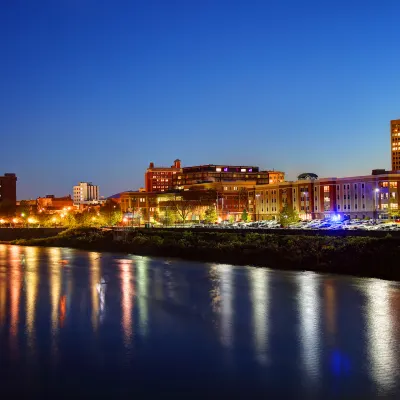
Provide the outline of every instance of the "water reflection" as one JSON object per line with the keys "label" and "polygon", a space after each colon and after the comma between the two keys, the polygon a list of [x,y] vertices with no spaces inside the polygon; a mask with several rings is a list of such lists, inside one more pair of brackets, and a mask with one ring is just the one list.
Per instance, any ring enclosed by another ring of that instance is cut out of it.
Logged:
{"label": "water reflection", "polygon": [[137,294],[136,299],[137,299],[139,315],[139,328],[142,336],[146,336],[148,328],[148,272],[149,274],[148,259],[145,257],[141,257],[136,260],[136,272]]}
{"label": "water reflection", "polygon": [[[101,254],[94,252],[89,253],[90,267],[90,289],[91,293],[92,313],[92,326],[94,331],[96,331],[98,327],[99,318],[100,314],[100,305],[102,305],[104,312],[104,298],[105,294],[99,289],[99,285],[101,280],[100,259]],[[100,302],[102,296],[103,303]]]}
{"label": "water reflection", "polygon": [[325,310],[326,332],[327,330],[329,340],[331,345],[333,345],[335,340],[336,332],[336,294],[333,280],[327,280],[324,284],[324,292]]}
{"label": "water reflection", "polygon": [[49,265],[50,281],[51,305],[51,324],[52,334],[55,335],[58,333],[59,320],[58,322],[59,314],[59,306],[61,287],[61,269],[62,267],[60,263],[61,259],[61,248],[52,248],[48,250],[49,254],[50,261]]}
{"label": "water reflection", "polygon": [[17,246],[13,246],[10,250],[10,257],[9,261],[10,269],[10,315],[11,319],[10,324],[10,331],[11,337],[15,338],[18,332],[19,315],[19,311],[21,288],[21,249]]}
{"label": "water reflection", "polygon": [[395,316],[390,308],[390,284],[384,281],[372,280],[369,285],[365,286],[365,292],[368,300],[367,307],[367,321],[369,346],[368,346],[371,365],[371,372],[372,378],[379,386],[383,390],[389,390],[395,385],[397,371],[396,366],[396,349],[394,333]]}
{"label": "water reflection", "polygon": [[298,276],[299,288],[299,301],[300,331],[301,349],[304,368],[307,379],[314,383],[318,381],[320,369],[320,347],[319,338],[320,340],[319,324],[320,302],[318,290],[319,284],[317,275],[313,273],[303,273]]}
{"label": "water reflection", "polygon": [[268,271],[260,268],[253,268],[249,270],[250,272],[251,292],[253,312],[252,314],[253,318],[253,332],[254,342],[258,360],[263,363],[267,363],[268,339],[268,300]]}
{"label": "water reflection", "polygon": [[218,265],[218,270],[220,277],[221,308],[221,341],[224,346],[230,348],[233,344],[233,309],[232,311],[233,293],[234,290],[233,285],[233,267],[230,265]]}
{"label": "water reflection", "polygon": [[5,322],[6,316],[6,309],[7,303],[6,305],[7,297],[7,286],[6,275],[1,273],[0,274],[0,330],[2,329]]}
{"label": "water reflection", "polygon": [[133,324],[132,319],[133,297],[134,291],[132,277],[133,273],[132,264],[132,260],[125,260],[121,259],[123,260],[118,260],[120,271],[121,284],[122,302],[121,301],[122,309],[122,327],[123,329],[125,346],[129,347],[131,345],[132,339]]}
{"label": "water reflection", "polygon": [[25,260],[25,281],[26,303],[26,332],[28,340],[28,345],[33,351],[35,346],[35,319],[37,300],[37,292],[39,280],[40,275],[38,269],[38,248],[32,247],[27,247],[25,250],[26,257]]}

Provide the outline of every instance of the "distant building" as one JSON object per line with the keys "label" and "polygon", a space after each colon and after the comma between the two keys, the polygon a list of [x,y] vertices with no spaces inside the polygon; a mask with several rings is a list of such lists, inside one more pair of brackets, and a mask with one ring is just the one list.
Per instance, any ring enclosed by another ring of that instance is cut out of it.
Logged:
{"label": "distant building", "polygon": [[398,120],[393,120],[392,119],[390,128],[391,138],[391,160],[392,170],[395,171],[400,171],[400,119],[396,119]]}
{"label": "distant building", "polygon": [[11,215],[15,213],[16,207],[16,186],[17,178],[14,173],[5,173],[4,176],[0,176],[0,215]]}
{"label": "distant building", "polygon": [[181,172],[181,161],[178,159],[176,159],[171,167],[155,167],[153,162],[150,163],[145,173],[145,188],[146,192],[164,192],[172,189],[173,176],[180,172]]}
{"label": "distant building", "polygon": [[100,202],[99,190],[99,186],[94,185],[90,182],[80,182],[79,185],[73,186],[73,202],[75,205],[88,204],[94,204]]}
{"label": "distant building", "polygon": [[173,187],[176,189],[182,188],[187,185],[209,182],[246,181],[254,181],[258,184],[278,183],[284,181],[284,173],[279,171],[260,171],[258,166],[240,166],[207,164],[198,166],[184,167],[181,172],[173,176]]}
{"label": "distant building", "polygon": [[36,203],[38,212],[42,212],[53,213],[61,212],[73,209],[73,201],[70,195],[63,197],[56,197],[53,195],[48,195],[45,197],[40,197],[36,199]]}

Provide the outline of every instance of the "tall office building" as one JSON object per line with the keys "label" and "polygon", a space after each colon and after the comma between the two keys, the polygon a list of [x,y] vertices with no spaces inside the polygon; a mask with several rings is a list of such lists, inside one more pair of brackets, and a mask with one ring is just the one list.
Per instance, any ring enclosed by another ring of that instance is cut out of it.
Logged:
{"label": "tall office building", "polygon": [[145,188],[146,192],[162,192],[170,190],[173,186],[172,187],[173,178],[177,173],[181,172],[181,161],[178,159],[176,159],[171,167],[161,167],[163,166],[156,167],[153,162],[150,163],[145,173]]}
{"label": "tall office building", "polygon": [[90,202],[94,203],[99,201],[99,186],[94,185],[90,182],[80,182],[80,184],[73,187],[73,201],[75,205],[84,204]]}
{"label": "tall office building", "polygon": [[392,171],[399,171],[400,169],[400,119],[396,119],[398,120],[393,120],[392,119],[390,128],[391,136],[391,155],[392,167]]}
{"label": "tall office building", "polygon": [[0,176],[0,215],[11,215],[15,213],[16,207],[16,186],[17,178],[14,173],[5,173],[4,176]]}

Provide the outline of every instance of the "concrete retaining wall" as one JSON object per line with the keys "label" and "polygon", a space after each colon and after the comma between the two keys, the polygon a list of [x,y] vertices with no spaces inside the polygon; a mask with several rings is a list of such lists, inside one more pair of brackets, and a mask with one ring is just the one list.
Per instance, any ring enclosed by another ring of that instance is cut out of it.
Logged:
{"label": "concrete retaining wall", "polygon": [[25,239],[44,238],[54,236],[61,232],[65,230],[65,228],[0,228],[0,241],[10,241],[20,239]]}

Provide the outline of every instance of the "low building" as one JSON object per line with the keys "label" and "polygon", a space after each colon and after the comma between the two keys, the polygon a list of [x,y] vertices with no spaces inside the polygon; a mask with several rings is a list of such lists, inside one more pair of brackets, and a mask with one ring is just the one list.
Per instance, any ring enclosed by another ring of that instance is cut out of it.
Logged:
{"label": "low building", "polygon": [[271,179],[272,183],[276,183],[284,180],[284,173],[279,171],[260,171],[259,167],[255,166],[239,166],[206,164],[208,165],[204,165],[187,167],[183,167],[181,172],[174,175],[173,178],[173,189],[180,189],[186,186],[207,182],[217,182],[254,181],[258,184],[269,184]]}
{"label": "low building", "polygon": [[69,211],[74,209],[74,204],[71,195],[66,196],[62,197],[56,197],[53,195],[48,195],[44,197],[40,197],[36,199],[36,203],[38,212],[51,213],[60,213],[65,211]]}
{"label": "low building", "polygon": [[357,218],[388,219],[398,214],[399,206],[398,201],[400,194],[400,173],[382,170],[374,170],[370,175],[339,178],[319,178],[314,174],[302,174],[297,181],[266,185],[260,185],[256,187],[255,196],[255,215],[257,220],[277,218],[284,205],[291,207],[299,213],[301,219],[328,218],[335,216],[341,218]]}
{"label": "low building", "polygon": [[16,203],[17,199],[16,190],[16,185],[17,179],[16,174],[12,173],[6,173],[2,176],[0,176],[0,215],[5,216],[10,216],[15,214],[16,210]]}

